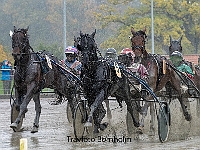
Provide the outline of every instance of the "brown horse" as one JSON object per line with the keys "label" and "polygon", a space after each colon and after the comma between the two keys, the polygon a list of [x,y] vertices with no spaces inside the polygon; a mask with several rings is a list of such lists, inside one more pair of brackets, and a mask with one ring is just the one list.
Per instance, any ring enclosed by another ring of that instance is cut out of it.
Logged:
{"label": "brown horse", "polygon": [[[41,113],[40,94],[41,89],[46,87],[51,88],[56,90],[68,98],[73,112],[73,104],[72,104],[76,89],[76,83],[72,84],[72,80],[76,82],[78,79],[72,79],[73,75],[68,72],[67,73],[57,64],[59,63],[58,59],[51,54],[44,52],[34,52],[32,48],[29,43],[28,28],[24,29],[18,29],[14,26],[14,31],[11,35],[12,39],[12,54],[15,61],[14,84],[15,92],[15,96],[14,105],[18,113],[16,118],[11,119],[11,123],[10,127],[15,131],[18,131],[20,124],[23,120],[22,119],[26,112],[28,111],[27,106],[33,97],[35,104],[35,108],[36,114],[33,125],[32,133],[38,132],[40,113]],[[17,114],[12,114],[15,115]]]}
{"label": "brown horse", "polygon": [[[185,59],[181,60],[184,61],[182,62],[190,66],[194,73],[194,83],[197,88],[197,89],[200,90],[200,66],[196,65],[195,66],[192,62],[186,61]],[[174,39],[173,38],[170,34],[170,42],[169,51],[169,55],[170,57],[173,52],[177,51],[182,53],[182,44],[181,46],[182,35],[178,40]],[[200,94],[198,90],[197,92],[195,93],[197,94],[193,96],[198,98],[197,101],[197,116],[199,116],[200,118],[200,107],[199,109],[200,105]],[[194,91],[196,90],[191,90],[191,92]],[[190,88],[192,88],[191,86]]]}
{"label": "brown horse", "polygon": [[[167,60],[167,58],[163,56],[154,54],[147,53],[146,49],[145,48],[146,33],[146,29],[135,32],[134,28],[131,28],[132,37],[131,40],[132,45],[132,49],[135,54],[135,63],[141,63],[145,66],[148,71],[149,75],[147,82],[149,86],[155,94],[159,97],[159,94],[162,89],[167,85],[169,85],[175,89],[177,95],[182,108],[185,119],[189,121],[191,120],[191,116],[188,111],[185,103],[183,99],[182,100],[181,89],[181,82],[178,76],[170,66],[171,62]],[[153,103],[149,102],[145,102],[145,103],[141,111],[142,117],[141,122],[144,127],[144,119],[147,114],[148,107],[150,106],[151,114],[151,120],[150,131],[154,131],[154,122],[155,116]],[[167,91],[165,96],[171,98],[167,93],[167,92],[170,93],[171,92]],[[149,95],[146,99],[152,99]],[[167,88],[165,89],[171,89],[169,88],[165,87]],[[163,94],[160,95],[163,96]]]}

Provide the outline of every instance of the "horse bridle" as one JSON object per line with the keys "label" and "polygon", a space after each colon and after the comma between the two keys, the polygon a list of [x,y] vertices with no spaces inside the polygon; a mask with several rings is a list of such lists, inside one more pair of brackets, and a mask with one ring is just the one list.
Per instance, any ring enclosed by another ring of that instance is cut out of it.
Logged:
{"label": "horse bridle", "polygon": [[[77,43],[80,43],[76,45],[80,45],[81,38],[84,38],[85,42],[86,43],[84,47],[84,51],[87,51],[85,52],[81,51],[82,55],[88,54],[86,55],[92,55],[96,54],[96,50],[98,52],[101,57],[102,57],[102,56],[98,48],[96,43],[95,43],[94,39],[89,36],[85,35],[84,36],[77,38]],[[88,38],[92,39],[91,40],[94,44],[92,51],[93,49],[93,52],[90,51],[88,45]]]}
{"label": "horse bridle", "polygon": [[[23,52],[23,51],[27,45],[28,46],[30,47],[31,46],[26,43],[29,43],[28,38],[25,32],[24,34],[22,30],[19,30],[15,32],[14,33],[12,36],[13,37],[15,35],[17,35],[17,39],[14,41],[12,38],[12,46],[13,50],[15,47],[19,47],[20,49],[20,54],[26,54],[24,53]],[[21,42],[19,42],[19,35],[17,34],[22,33],[24,35],[23,39],[23,43]]]}
{"label": "horse bridle", "polygon": [[[131,44],[131,46],[133,51],[136,51],[134,50],[139,49],[142,53],[142,55],[145,49],[145,45],[146,41],[145,39],[147,38],[146,34],[142,31],[139,31],[135,33],[135,34],[131,39],[132,46]],[[142,36],[143,38],[143,46],[137,45],[133,45],[132,39],[136,37],[137,36]]]}

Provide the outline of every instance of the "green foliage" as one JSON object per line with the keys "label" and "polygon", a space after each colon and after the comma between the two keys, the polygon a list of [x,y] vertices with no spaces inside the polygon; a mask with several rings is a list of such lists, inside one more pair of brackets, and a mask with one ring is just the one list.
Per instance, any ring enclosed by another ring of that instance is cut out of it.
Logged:
{"label": "green foliage", "polygon": [[[120,51],[125,47],[130,47],[131,45],[128,37],[131,36],[131,27],[133,27],[137,30],[141,30],[146,26],[147,29],[148,41],[146,48],[151,52],[151,1],[141,0],[106,0],[108,1],[98,0],[91,1],[85,0],[66,0],[67,18],[66,16],[67,24],[66,28],[67,30],[67,45],[73,45],[73,40],[74,36],[78,36],[80,31],[84,33],[91,33],[97,28],[96,40],[100,49],[105,50],[109,47],[113,47]],[[10,57],[11,41],[10,37],[8,36],[9,30],[13,30],[13,26],[20,28],[25,28],[29,26],[30,43],[34,50],[38,49],[41,45],[45,45],[44,48],[50,49],[54,55],[62,59],[63,43],[63,0],[55,0],[57,1],[49,0],[22,0],[18,1],[14,0],[8,0],[6,1],[2,1],[0,7],[0,16],[1,20],[0,33],[1,31],[0,44],[4,46],[4,50]],[[199,10],[200,1],[194,0],[154,0],[154,21],[155,43],[155,53],[166,53],[169,42],[169,35],[172,35],[176,39],[183,35],[182,45],[185,53],[197,53],[199,48],[200,34],[200,8]]]}
{"label": "green foliage", "polygon": [[[169,44],[169,35],[172,35],[173,39],[178,39],[183,34],[182,46],[185,54],[188,53],[197,53],[200,46],[199,41],[200,43],[200,12],[199,5],[200,7],[200,2],[194,1],[179,0],[175,1],[171,0],[154,0],[154,33],[155,53],[167,53]],[[147,49],[151,51],[151,45],[149,42],[151,42],[151,1],[141,0],[141,4],[139,7],[135,7],[131,4],[134,4],[134,0],[128,2],[128,3],[121,0],[109,0],[107,4],[104,4],[99,7],[100,10],[96,12],[96,16],[98,20],[102,22],[102,27],[106,28],[110,26],[110,24],[118,24],[118,31],[111,37],[106,41],[101,44],[101,48],[109,47],[113,47],[121,50],[122,48],[126,47],[130,47],[130,41],[125,38],[130,35],[131,31],[131,26],[135,28],[135,30],[142,30],[145,26],[147,29],[147,33],[149,41],[147,44]]]}
{"label": "green foliage", "polygon": [[0,54],[1,58],[0,56],[0,62],[1,62],[6,59],[7,59],[7,56],[4,50],[3,51],[3,47],[4,46],[0,45]]}
{"label": "green foliage", "polygon": [[47,45],[43,44],[45,43],[40,43],[38,47],[37,48],[38,51],[43,51],[43,50],[47,51],[51,53],[55,56],[60,59],[63,59],[63,55],[64,51],[63,48],[59,47],[57,44]]}

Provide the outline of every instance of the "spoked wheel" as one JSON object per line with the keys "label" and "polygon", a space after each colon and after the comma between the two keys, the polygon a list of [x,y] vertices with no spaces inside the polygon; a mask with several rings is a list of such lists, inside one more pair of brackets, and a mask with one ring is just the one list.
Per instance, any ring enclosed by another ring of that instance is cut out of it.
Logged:
{"label": "spoked wheel", "polygon": [[86,127],[84,126],[87,120],[88,115],[89,111],[89,109],[84,107],[84,106],[83,102],[79,102],[76,107],[74,114],[74,118],[73,122],[74,132],[75,138],[81,138],[83,137],[85,133],[90,134],[93,132],[93,122],[91,127]]}
{"label": "spoked wheel", "polygon": [[[11,124],[15,121],[18,116],[19,112],[16,108],[16,105],[14,101],[11,106]],[[23,120],[24,116],[22,116],[19,124],[18,124],[17,128],[13,128],[14,133],[15,132],[18,132],[22,130],[22,128]]]}
{"label": "spoked wheel", "polygon": [[67,103],[66,111],[67,115],[67,119],[69,123],[72,123],[73,121],[72,116],[72,112],[70,107],[70,103],[68,101]]}
{"label": "spoked wheel", "polygon": [[160,142],[165,142],[167,140],[169,132],[170,120],[170,109],[168,103],[162,103],[159,109],[159,112],[157,118],[158,116],[158,133]]}
{"label": "spoked wheel", "polygon": [[84,135],[85,129],[84,125],[86,121],[86,112],[83,107],[83,103],[81,102],[79,102],[76,107],[75,109],[74,116],[73,124],[74,130],[74,134],[76,138],[80,138]]}

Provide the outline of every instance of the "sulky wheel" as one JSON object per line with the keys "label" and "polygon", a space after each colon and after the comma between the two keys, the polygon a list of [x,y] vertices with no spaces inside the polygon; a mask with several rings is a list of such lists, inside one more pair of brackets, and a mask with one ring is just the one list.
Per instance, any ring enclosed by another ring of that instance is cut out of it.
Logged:
{"label": "sulky wheel", "polygon": [[166,141],[168,137],[169,132],[170,120],[170,109],[168,104],[166,103],[162,103],[159,109],[159,112],[157,117],[158,119],[158,133],[160,142],[162,142],[162,143]]}
{"label": "sulky wheel", "polygon": [[84,134],[85,129],[84,125],[86,121],[86,115],[85,117],[86,111],[84,110],[83,103],[81,102],[79,102],[76,107],[75,109],[74,116],[73,124],[74,130],[74,134],[76,138],[81,138]]}
{"label": "sulky wheel", "polygon": [[72,123],[73,121],[72,116],[72,112],[70,107],[70,103],[68,101],[67,103],[66,111],[67,115],[67,119],[69,123]]}

